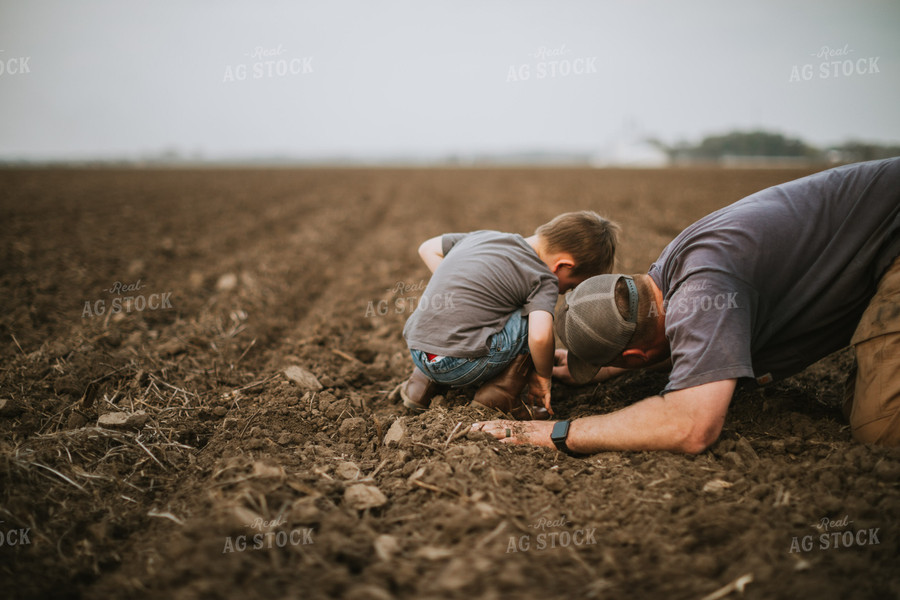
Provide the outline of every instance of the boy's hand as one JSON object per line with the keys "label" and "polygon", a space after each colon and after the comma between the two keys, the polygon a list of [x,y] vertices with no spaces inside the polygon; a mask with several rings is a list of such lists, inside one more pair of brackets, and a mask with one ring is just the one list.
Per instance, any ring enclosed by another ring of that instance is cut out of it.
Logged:
{"label": "boy's hand", "polygon": [[551,405],[551,378],[542,377],[535,370],[530,375],[528,384],[529,388],[528,399],[533,404],[542,404],[551,416],[554,414]]}

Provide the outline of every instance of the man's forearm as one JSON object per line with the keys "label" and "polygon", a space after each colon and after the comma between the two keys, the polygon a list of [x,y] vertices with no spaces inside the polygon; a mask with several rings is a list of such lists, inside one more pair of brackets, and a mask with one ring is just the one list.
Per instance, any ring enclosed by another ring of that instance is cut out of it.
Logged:
{"label": "man's forearm", "polygon": [[612,413],[581,418],[571,422],[567,446],[573,451],[580,454],[591,454],[601,451],[656,450],[684,451],[684,441],[689,425],[681,424],[681,416],[670,411],[665,397],[656,396],[645,399],[633,405]]}
{"label": "man's forearm", "polygon": [[[700,453],[717,440],[724,424],[726,412],[735,388],[736,379],[711,382],[668,393],[665,397],[653,396],[613,413],[582,418],[571,421],[567,442],[568,448],[575,453],[590,454],[601,451],[660,450],[689,453]],[[554,448],[551,433],[555,423],[551,421],[517,421],[496,420],[473,423],[472,431],[485,431],[506,444],[530,444]]]}
{"label": "man's forearm", "polygon": [[734,379],[704,385],[692,390],[682,390],[662,396],[652,396],[616,412],[577,419],[571,423],[568,441],[569,448],[574,452],[588,454],[606,450],[665,450],[678,452],[699,453],[716,440],[721,430],[728,404],[734,389]]}

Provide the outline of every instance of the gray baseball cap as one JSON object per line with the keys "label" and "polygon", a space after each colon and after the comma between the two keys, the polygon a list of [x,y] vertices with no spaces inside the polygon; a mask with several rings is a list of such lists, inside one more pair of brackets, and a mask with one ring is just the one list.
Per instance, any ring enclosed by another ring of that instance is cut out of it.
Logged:
{"label": "gray baseball cap", "polygon": [[[637,325],[638,301],[637,287],[630,276],[618,274],[608,274],[591,277],[580,284],[565,296],[565,304],[556,320],[556,333],[569,352],[567,362],[570,375],[578,383],[588,383],[601,367],[607,365],[618,357],[631,340]],[[617,308],[615,300],[615,286],[620,279],[624,279],[629,290],[629,319],[624,319]]]}

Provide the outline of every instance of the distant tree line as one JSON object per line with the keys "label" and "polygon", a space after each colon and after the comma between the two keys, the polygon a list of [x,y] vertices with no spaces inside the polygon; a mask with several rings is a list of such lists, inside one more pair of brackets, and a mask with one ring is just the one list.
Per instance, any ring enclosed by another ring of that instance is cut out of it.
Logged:
{"label": "distant tree line", "polygon": [[858,162],[896,156],[900,156],[900,145],[883,145],[858,141],[848,141],[842,144],[819,148],[811,145],[798,138],[788,137],[782,134],[763,131],[735,131],[724,134],[708,136],[696,145],[683,142],[671,146],[656,140],[650,140],[651,143],[666,153],[671,163],[698,162],[718,162],[728,158],[766,158],[816,162]]}

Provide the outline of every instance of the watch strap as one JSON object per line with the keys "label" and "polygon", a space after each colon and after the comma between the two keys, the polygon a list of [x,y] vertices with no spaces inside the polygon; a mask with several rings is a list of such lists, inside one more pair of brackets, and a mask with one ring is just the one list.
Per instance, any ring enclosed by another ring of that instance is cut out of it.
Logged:
{"label": "watch strap", "polygon": [[[570,429],[571,421],[560,421],[555,423],[551,434],[551,440],[557,449],[562,452],[571,456],[575,456],[575,453],[571,451],[567,445],[567,440]],[[564,431],[559,431],[561,429]]]}

